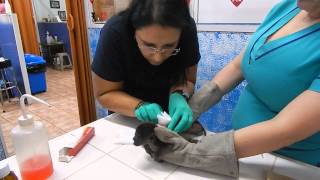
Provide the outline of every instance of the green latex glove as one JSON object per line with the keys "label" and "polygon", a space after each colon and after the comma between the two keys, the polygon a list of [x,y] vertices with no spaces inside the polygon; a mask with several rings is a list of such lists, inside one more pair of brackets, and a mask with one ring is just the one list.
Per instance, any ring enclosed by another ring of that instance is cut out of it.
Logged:
{"label": "green latex glove", "polygon": [[193,117],[192,111],[188,104],[186,100],[180,93],[176,92],[174,93],[172,93],[169,98],[169,115],[170,115],[172,119],[170,123],[168,124],[168,128],[178,133],[180,133],[190,128],[192,123],[192,115]]}
{"label": "green latex glove", "polygon": [[157,115],[161,113],[162,111],[162,110],[161,106],[156,103],[151,103],[145,102],[135,110],[135,115],[140,121],[145,122],[151,122],[157,124],[158,122]]}

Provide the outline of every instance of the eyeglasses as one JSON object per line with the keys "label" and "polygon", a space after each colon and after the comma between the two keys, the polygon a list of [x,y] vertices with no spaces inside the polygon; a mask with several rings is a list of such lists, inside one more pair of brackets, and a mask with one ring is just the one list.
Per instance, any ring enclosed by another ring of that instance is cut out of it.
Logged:
{"label": "eyeglasses", "polygon": [[163,54],[169,54],[173,56],[178,54],[180,52],[180,48],[157,48],[149,46],[143,45],[138,45],[138,46],[140,49],[142,51],[149,54],[154,54],[158,53]]}
{"label": "eyeglasses", "polygon": [[137,41],[139,49],[143,52],[147,54],[151,54],[152,55],[157,53],[164,54],[170,54],[172,56],[176,55],[180,52],[180,48],[156,48],[151,46],[143,45],[141,43],[142,40],[136,35],[135,38],[140,41]]}

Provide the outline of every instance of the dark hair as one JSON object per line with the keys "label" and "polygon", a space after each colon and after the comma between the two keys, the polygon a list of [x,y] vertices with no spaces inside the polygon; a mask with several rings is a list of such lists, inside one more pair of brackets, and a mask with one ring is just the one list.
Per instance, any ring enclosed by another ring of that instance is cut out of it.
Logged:
{"label": "dark hair", "polygon": [[132,0],[132,1],[128,8],[121,13],[127,14],[130,21],[134,29],[138,29],[149,25],[156,24],[163,26],[168,26],[176,28],[182,29],[190,24],[190,20],[191,18],[187,1],[185,0]]}
{"label": "dark hair", "polygon": [[[132,0],[128,8],[118,14],[128,20],[128,27],[133,31],[138,30],[143,27],[156,24],[156,25],[167,26],[175,28],[181,29],[189,28],[192,22],[192,18],[189,11],[188,0]],[[174,74],[171,71],[169,81],[170,86],[175,85],[181,85],[187,83],[186,71],[185,67],[180,64],[173,65],[180,68],[174,70]]]}

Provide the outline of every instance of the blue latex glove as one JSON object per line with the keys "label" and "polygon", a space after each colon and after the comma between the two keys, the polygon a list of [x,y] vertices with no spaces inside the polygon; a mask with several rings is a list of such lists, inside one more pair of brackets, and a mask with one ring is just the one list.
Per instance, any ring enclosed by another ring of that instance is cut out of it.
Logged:
{"label": "blue latex glove", "polygon": [[168,126],[168,128],[178,133],[185,131],[191,127],[192,123],[192,111],[188,104],[186,100],[180,93],[176,92],[174,93],[172,93],[169,98],[169,115],[170,115],[172,119]]}
{"label": "blue latex glove", "polygon": [[140,121],[145,122],[151,122],[157,124],[158,122],[157,115],[161,113],[162,111],[162,110],[161,106],[156,103],[152,103],[144,102],[142,105],[135,110],[135,115]]}

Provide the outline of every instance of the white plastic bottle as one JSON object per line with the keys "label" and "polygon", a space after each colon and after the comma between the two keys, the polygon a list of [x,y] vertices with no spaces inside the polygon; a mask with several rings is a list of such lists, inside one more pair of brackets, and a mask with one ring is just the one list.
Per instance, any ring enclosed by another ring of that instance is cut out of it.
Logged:
{"label": "white plastic bottle", "polygon": [[5,0],[5,8],[6,14],[11,14],[12,12],[10,2],[7,0]]}
{"label": "white plastic bottle", "polygon": [[49,106],[49,104],[33,96],[26,94],[20,97],[20,104],[23,115],[18,118],[18,125],[12,129],[11,133],[14,147],[21,174],[23,180],[46,179],[52,175],[53,171],[53,166],[48,144],[48,138],[46,129],[42,123],[38,121],[34,121],[32,115],[26,113],[25,106],[25,99],[29,98]]}
{"label": "white plastic bottle", "polygon": [[47,44],[51,44],[51,40],[48,30],[46,33],[46,40]]}

